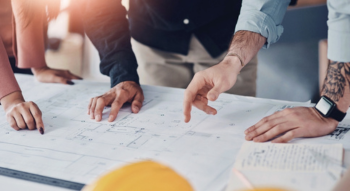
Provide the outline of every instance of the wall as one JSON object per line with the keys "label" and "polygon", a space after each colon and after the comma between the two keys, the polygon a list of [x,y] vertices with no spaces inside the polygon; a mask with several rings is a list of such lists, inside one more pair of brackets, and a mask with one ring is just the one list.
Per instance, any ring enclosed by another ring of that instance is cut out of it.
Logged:
{"label": "wall", "polygon": [[258,97],[296,101],[300,101],[317,100],[319,95],[318,74],[318,43],[320,39],[327,38],[327,23],[326,25],[328,11],[326,5],[313,7],[293,9],[287,12],[283,21],[284,32],[279,42],[273,45],[267,50],[261,50],[258,55],[259,61],[258,71],[257,92]]}

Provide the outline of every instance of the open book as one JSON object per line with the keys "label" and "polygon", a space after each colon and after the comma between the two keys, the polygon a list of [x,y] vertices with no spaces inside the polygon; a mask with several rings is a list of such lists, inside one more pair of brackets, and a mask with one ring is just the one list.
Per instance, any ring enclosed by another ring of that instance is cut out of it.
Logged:
{"label": "open book", "polygon": [[[234,165],[234,169],[238,171],[255,187],[273,187],[282,188],[288,190],[330,190],[340,178],[343,170],[342,164],[343,158],[343,148],[341,144],[283,144],[263,143],[245,142],[241,148]],[[228,189],[229,191],[238,189],[237,184],[240,185],[237,181],[238,178],[236,174],[232,173]],[[245,187],[240,187],[241,189]]]}

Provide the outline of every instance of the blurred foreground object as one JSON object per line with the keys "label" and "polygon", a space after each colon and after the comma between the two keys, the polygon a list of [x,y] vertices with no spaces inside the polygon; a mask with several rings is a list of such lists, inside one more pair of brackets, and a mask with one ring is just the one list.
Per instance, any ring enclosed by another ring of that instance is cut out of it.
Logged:
{"label": "blurred foreground object", "polygon": [[155,162],[151,161],[144,161],[142,162],[134,163],[113,171],[105,175],[101,178],[91,185],[88,185],[84,187],[83,191],[193,191],[192,187],[186,180],[170,168]]}
{"label": "blurred foreground object", "polygon": [[252,189],[248,190],[243,190],[246,191],[287,191],[287,190],[276,188],[258,188],[251,190]]}
{"label": "blurred foreground object", "polygon": [[334,191],[344,191],[349,190],[350,186],[350,170],[348,169],[338,183],[333,190]]}
{"label": "blurred foreground object", "polygon": [[[45,56],[48,66],[58,69],[63,69],[63,70],[67,69],[71,71],[73,73],[80,76],[82,75],[82,68],[83,56],[82,58],[83,50],[83,45],[84,41],[83,37],[79,34],[73,33],[68,33],[65,38],[61,40],[56,50],[52,48],[52,49],[47,50]],[[59,38],[54,38],[57,39]]]}
{"label": "blurred foreground object", "polygon": [[80,76],[82,75],[83,63],[83,52],[84,40],[82,28],[81,26],[82,24],[78,13],[79,9],[78,5],[80,1],[61,0],[60,12],[58,16],[55,20],[50,21],[48,29],[48,44],[46,53],[45,58],[47,63],[49,67],[57,69],[69,70],[73,73]]}
{"label": "blurred foreground object", "polygon": [[323,5],[327,3],[327,0],[298,0],[296,6],[290,6],[289,9],[298,8],[308,7],[313,6]]}

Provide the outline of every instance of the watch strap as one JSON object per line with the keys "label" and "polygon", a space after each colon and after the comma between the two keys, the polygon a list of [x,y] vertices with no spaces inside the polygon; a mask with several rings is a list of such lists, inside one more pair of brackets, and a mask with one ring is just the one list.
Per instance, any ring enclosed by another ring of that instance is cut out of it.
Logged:
{"label": "watch strap", "polygon": [[340,122],[341,121],[345,118],[346,114],[346,113],[341,112],[340,110],[335,107],[329,115],[329,117],[330,117]]}

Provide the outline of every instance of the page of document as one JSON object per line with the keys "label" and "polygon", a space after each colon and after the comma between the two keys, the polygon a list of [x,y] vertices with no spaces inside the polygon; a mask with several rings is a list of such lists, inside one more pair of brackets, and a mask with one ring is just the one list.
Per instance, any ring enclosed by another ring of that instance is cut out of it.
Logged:
{"label": "page of document", "polygon": [[245,142],[242,147],[236,159],[234,167],[239,170],[252,170],[281,171],[304,172],[315,172],[326,171],[328,167],[334,164],[341,166],[343,157],[343,148],[341,144],[283,144],[263,143]]}
{"label": "page of document", "polygon": [[[303,191],[317,190],[320,191],[328,191],[332,189],[340,179],[342,170],[343,148],[342,144],[280,144],[264,143],[244,142],[233,167],[241,172],[255,188],[264,187]],[[226,191],[242,190],[247,188],[235,173],[231,171],[231,176]]]}
{"label": "page of document", "polygon": [[[289,191],[331,191],[340,179],[335,179],[326,172],[302,172],[268,171],[257,171],[245,170],[240,172],[250,181],[254,188],[276,188]],[[239,191],[248,189],[246,185],[232,172],[229,183],[225,191]]]}
{"label": "page of document", "polygon": [[110,107],[105,107],[102,122],[96,122],[87,115],[87,109],[89,101],[92,97],[99,96],[110,89],[109,83],[103,83],[84,81],[75,81],[75,85],[47,84],[36,82],[32,76],[16,75],[26,100],[35,102],[42,111],[45,128],[45,134],[41,135],[37,130],[33,131],[25,130],[15,131],[7,123],[4,110],[0,108],[0,166],[17,170],[83,183],[89,183],[105,173],[123,165],[142,160],[154,160],[169,166],[186,178],[197,191],[218,191],[223,189],[227,183],[236,156],[244,140],[244,130],[257,122],[265,116],[285,107],[293,107],[297,105],[309,105],[305,103],[298,103],[274,101],[224,94],[216,101],[209,104],[219,111],[216,116],[208,115],[197,109],[193,108],[191,122],[183,123],[183,100],[184,90],[180,89],[148,86],[143,86],[145,98],[141,111],[137,114],[133,114],[128,104],[124,105],[115,121],[111,123],[107,122]]}

